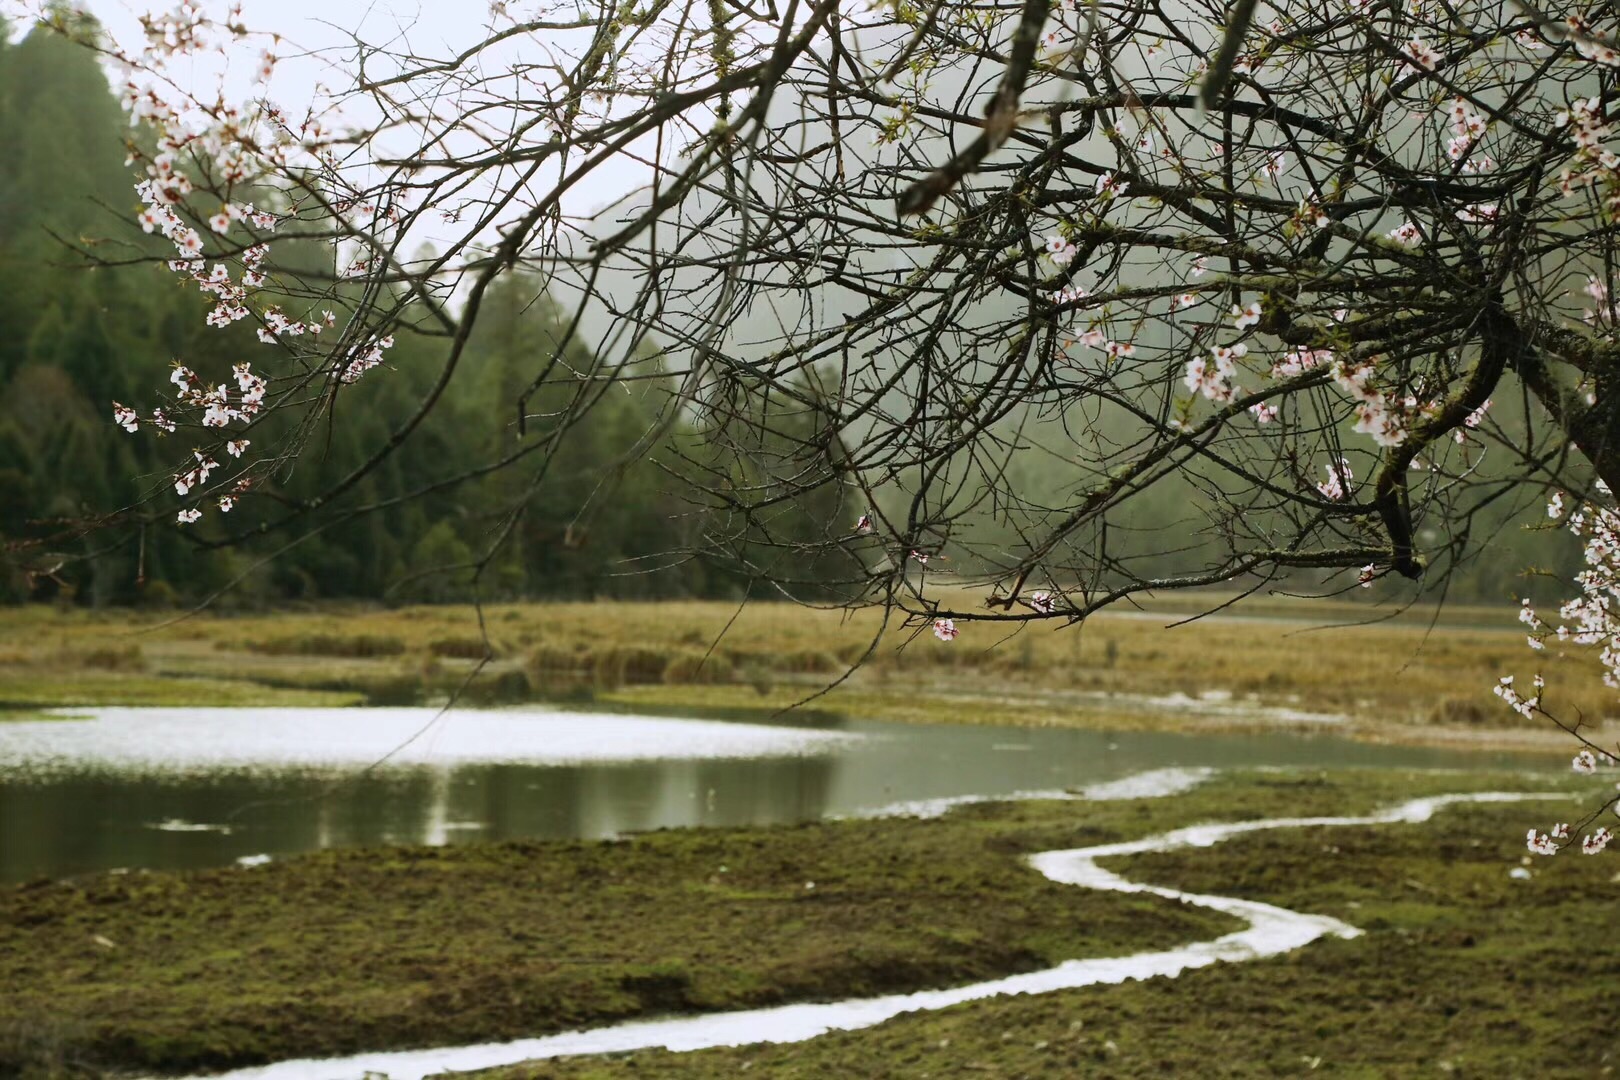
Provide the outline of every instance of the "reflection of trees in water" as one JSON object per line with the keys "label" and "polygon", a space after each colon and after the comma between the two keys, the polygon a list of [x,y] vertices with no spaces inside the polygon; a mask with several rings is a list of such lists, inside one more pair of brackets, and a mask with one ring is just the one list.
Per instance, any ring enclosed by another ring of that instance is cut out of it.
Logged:
{"label": "reflection of trees in water", "polygon": [[[858,751],[824,757],[646,762],[569,766],[475,765],[458,768],[399,768],[335,779],[294,772],[159,776],[90,771],[0,781],[0,882],[124,867],[185,868],[221,865],[254,853],[282,855],[328,847],[408,843],[453,843],[479,839],[596,837],[658,827],[792,822],[905,799],[1074,786],[1172,764],[1241,768],[1259,765],[1443,767],[1523,764],[1512,757],[1467,757],[1454,752],[1280,736],[1188,736],[1154,733],[1115,734],[1059,729],[988,729],[966,726],[917,729],[915,738],[873,738]],[[148,827],[166,820],[231,825],[233,832],[164,832]]]}
{"label": "reflection of trees in water", "polygon": [[790,821],[818,816],[825,806],[834,762],[823,757],[773,760],[644,762],[570,767],[479,766],[456,770],[452,787],[452,817],[487,823],[488,829],[473,835],[492,838],[539,837],[561,838],[606,836],[630,831],[687,825]]}
{"label": "reflection of trees in water", "polygon": [[85,829],[78,824],[86,819],[107,822],[108,786],[91,779],[72,784],[0,784],[0,880],[18,880],[48,873],[61,866],[99,867],[113,841],[108,829]]}
{"label": "reflection of trees in water", "polygon": [[[705,817],[701,819],[705,824],[724,825],[791,822],[818,818],[826,812],[829,793],[843,760],[834,756],[744,762],[708,761],[693,763]],[[712,808],[707,793],[714,792]]]}
{"label": "reflection of trees in water", "polygon": [[[123,776],[105,771],[53,776],[46,782],[0,782],[0,882],[81,873],[123,867],[194,868],[227,864],[239,855],[262,851],[305,850],[319,846],[319,823],[307,778],[301,778],[301,790],[290,790],[284,781],[240,775],[205,777]],[[231,826],[232,831],[167,831],[151,827],[173,819],[181,823]],[[284,809],[289,799],[297,800],[290,812]]]}
{"label": "reflection of trees in water", "polygon": [[[835,764],[830,758],[793,758],[772,760],[646,762],[560,767],[504,765],[392,770],[331,780],[298,773],[235,773],[203,777],[167,777],[103,773],[57,774],[47,782],[0,782],[0,881],[99,871],[118,867],[189,868],[223,865],[250,853],[287,854],[333,847],[410,843],[444,844],[476,839],[600,837],[629,831],[686,825],[798,821],[823,814]],[[171,819],[191,824],[230,825],[231,832],[165,831],[150,827]]]}

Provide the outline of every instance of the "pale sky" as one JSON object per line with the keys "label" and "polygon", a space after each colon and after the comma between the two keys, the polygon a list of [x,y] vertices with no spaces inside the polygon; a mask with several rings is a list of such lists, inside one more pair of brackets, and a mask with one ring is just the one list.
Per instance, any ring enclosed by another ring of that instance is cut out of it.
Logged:
{"label": "pale sky", "polygon": [[[252,84],[257,55],[270,46],[279,58],[269,89],[269,96],[290,115],[298,115],[316,95],[317,84],[335,92],[345,90],[354,74],[345,60],[352,55],[352,34],[357,33],[368,44],[431,59],[449,58],[485,38],[493,25],[486,0],[424,2],[420,0],[241,0],[244,23],[257,34],[282,36],[279,45],[266,36],[237,44],[224,83],[226,98],[241,100],[263,92]],[[589,183],[572,190],[563,202],[564,213],[582,214],[613,202],[649,178],[645,166],[628,161],[596,170]],[[143,38],[139,14],[174,10],[174,0],[81,0],[79,5],[93,14],[125,49],[138,54]],[[194,92],[203,93],[220,78],[220,65],[203,62],[191,70],[177,65],[171,75]],[[230,9],[230,0],[195,0],[210,17],[222,19]],[[530,17],[539,4],[509,4],[513,17]],[[497,25],[509,26],[512,20],[502,17]]]}

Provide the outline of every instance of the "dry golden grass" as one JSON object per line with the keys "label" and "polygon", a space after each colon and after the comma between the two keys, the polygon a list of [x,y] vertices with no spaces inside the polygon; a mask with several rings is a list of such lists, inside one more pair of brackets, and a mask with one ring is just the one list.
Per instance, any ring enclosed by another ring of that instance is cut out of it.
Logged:
{"label": "dry golden grass", "polygon": [[1155,611],[1103,612],[1081,627],[1033,626],[1011,632],[989,624],[966,624],[958,641],[941,644],[922,628],[893,626],[878,641],[881,613],[814,610],[777,603],[666,602],[497,605],[483,609],[483,633],[472,607],[342,608],[235,617],[200,616],[174,622],[143,613],[9,609],[0,616],[0,704],[42,704],[14,691],[20,683],[98,675],[84,684],[96,703],[116,693],[117,675],[182,682],[199,677],[273,688],[273,693],[346,692],[381,701],[431,697],[454,691],[474,668],[487,640],[491,658],[481,679],[502,681],[498,701],[586,686],[600,697],[639,704],[776,707],[797,701],[866,658],[848,684],[822,704],[898,719],[998,719],[1003,722],[1165,727],[1181,723],[1166,696],[1228,694],[1238,703],[1352,717],[1366,729],[1393,724],[1443,728],[1510,727],[1520,721],[1489,692],[1500,675],[1547,671],[1550,705],[1562,715],[1594,718],[1619,711],[1590,651],[1532,653],[1511,611],[1456,608],[1434,625],[1419,612],[1375,623],[1376,610],[1359,605],[1269,599],[1173,627],[1166,625],[1220,599],[1180,597]]}

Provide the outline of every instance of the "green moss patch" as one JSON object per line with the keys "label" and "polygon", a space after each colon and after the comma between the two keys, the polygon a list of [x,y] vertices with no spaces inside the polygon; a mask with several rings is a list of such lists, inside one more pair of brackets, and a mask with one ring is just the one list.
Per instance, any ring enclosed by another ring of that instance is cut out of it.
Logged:
{"label": "green moss patch", "polygon": [[1055,803],[1003,813],[983,806],[942,820],[843,822],[789,828],[668,831],[617,842],[537,842],[327,852],[257,867],[182,874],[137,874],[0,889],[0,1075],[109,1068],[153,1070],[215,1069],[292,1057],[521,1037],[651,1014],[729,1009],[948,986],[1043,967],[1071,957],[1121,954],[1220,934],[1235,927],[1227,917],[1153,898],[1089,893],[1049,883],[1017,856],[1036,847],[1086,842],[1092,807]]}
{"label": "green moss patch", "polygon": [[137,673],[77,670],[61,671],[0,669],[0,709],[33,709],[70,706],[194,706],[198,707],[293,706],[317,707],[354,705],[364,700],[362,693],[324,689],[277,688],[246,680],[208,677],[174,677]]}
{"label": "green moss patch", "polygon": [[[1588,1077],[1609,1075],[1617,1062],[1612,1029],[1620,946],[1613,937],[1616,859],[1570,854],[1533,862],[1529,881],[1509,876],[1522,863],[1524,829],[1571,815],[1579,802],[1454,806],[1426,824],[1268,831],[1203,848],[1113,860],[1110,866],[1136,880],[1255,899],[1338,916],[1367,931],[1354,940],[1325,939],[1281,958],[1194,970],[1180,976],[1031,997],[992,999],[802,1043],[673,1054],[658,1051],[537,1063],[498,1072],[499,1080],[606,1080],[631,1076],[659,1080],[737,1076],[914,1080],[925,1077],[1351,1077]],[[1293,777],[1296,794],[1316,790],[1291,812],[1316,813],[1335,788],[1347,807],[1330,813],[1357,813],[1363,801],[1353,780]],[[1475,790],[1475,779],[1458,777],[1449,789]]]}

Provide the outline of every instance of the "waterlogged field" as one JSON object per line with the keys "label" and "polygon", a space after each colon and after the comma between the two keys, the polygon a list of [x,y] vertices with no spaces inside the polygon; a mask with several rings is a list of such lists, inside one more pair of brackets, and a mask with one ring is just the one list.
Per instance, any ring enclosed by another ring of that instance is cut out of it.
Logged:
{"label": "waterlogged field", "polygon": [[878,614],[808,610],[784,604],[600,603],[495,606],[484,611],[483,629],[470,607],[433,607],[224,617],[13,609],[0,613],[0,709],[27,710],[83,704],[311,705],[433,703],[455,695],[466,704],[564,700],[613,707],[759,715],[791,707],[857,666],[854,676],[815,702],[816,707],[874,719],[1187,730],[1329,725],[1367,739],[1414,742],[1482,741],[1565,752],[1568,742],[1541,720],[1520,719],[1489,693],[1500,675],[1547,670],[1551,708],[1598,723],[1618,709],[1589,654],[1531,653],[1510,610],[1448,608],[1441,622],[1419,612],[1375,622],[1372,609],[1348,604],[1270,600],[1168,629],[1167,625],[1202,609],[1179,597],[1180,609],[1104,613],[1077,630],[1036,627],[1010,633],[975,625],[949,645],[924,632],[893,628],[880,638]]}
{"label": "waterlogged field", "polygon": [[[0,1075],[91,1075],[107,1069],[208,1070],[295,1057],[509,1039],[651,1015],[715,1011],[950,986],[1081,957],[1121,955],[1216,937],[1238,925],[1230,917],[1151,896],[1096,892],[1046,881],[1023,860],[1031,852],[1136,839],[1199,821],[1364,813],[1420,794],[1522,789],[1593,793],[1568,775],[1379,772],[1226,774],[1175,798],[971,804],[934,820],[845,821],[789,828],[667,831],[615,842],[502,844],[325,852],[254,868],[115,876],[0,890]],[[1205,848],[1116,860],[1107,867],[1136,879],[1335,916],[1367,932],[1353,941],[1321,940],[1279,959],[1217,966],[1149,982],[977,1002],[792,1045],[672,1054],[657,1051],[526,1065],[504,1076],[780,1076],[1058,1075],[1102,1066],[1109,1075],[1294,1075],[1315,1059],[1334,1075],[1430,1075],[1446,1060],[1472,1075],[1598,1075],[1611,1050],[1613,935],[1591,932],[1612,900],[1611,858],[1543,858],[1520,880],[1523,830],[1579,805],[1552,802],[1450,808],[1426,825],[1276,830]]]}

